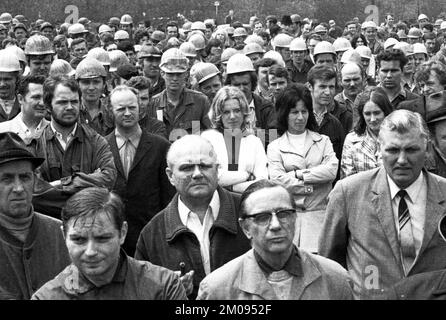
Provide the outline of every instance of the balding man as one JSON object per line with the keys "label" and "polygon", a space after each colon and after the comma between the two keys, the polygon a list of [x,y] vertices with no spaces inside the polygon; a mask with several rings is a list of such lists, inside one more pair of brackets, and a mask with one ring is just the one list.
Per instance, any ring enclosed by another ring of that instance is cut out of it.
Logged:
{"label": "balding man", "polygon": [[334,101],[346,107],[349,111],[353,113],[353,128],[357,122],[359,118],[357,110],[354,106],[354,102],[358,94],[363,91],[365,85],[363,69],[356,63],[351,62],[344,65],[341,70],[341,84],[343,88],[343,91],[335,96]]}
{"label": "balding man", "polygon": [[212,271],[249,250],[251,245],[238,224],[238,213],[240,197],[218,187],[218,167],[216,154],[209,141],[197,135],[186,135],[173,143],[167,155],[167,166],[166,172],[171,184],[177,189],[177,194],[166,208],[159,213],[144,227],[138,240],[135,257],[141,260],[145,260],[172,270],[180,270],[187,273],[181,278],[190,298],[196,298],[200,281]]}

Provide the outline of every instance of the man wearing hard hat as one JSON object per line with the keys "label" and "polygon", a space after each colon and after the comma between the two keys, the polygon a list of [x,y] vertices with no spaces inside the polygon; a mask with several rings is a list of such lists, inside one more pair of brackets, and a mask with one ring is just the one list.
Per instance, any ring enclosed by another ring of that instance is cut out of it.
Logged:
{"label": "man wearing hard hat", "polygon": [[25,54],[27,58],[27,63],[30,69],[30,74],[40,74],[46,77],[48,77],[51,64],[53,60],[54,53],[53,46],[51,42],[47,37],[40,35],[34,35],[29,38],[26,42],[25,47]]}
{"label": "man wearing hard hat", "polygon": [[20,70],[21,72],[20,63],[18,57],[5,50],[0,50],[0,123],[14,118],[20,111],[20,104],[16,96],[16,85],[18,81]]}
{"label": "man wearing hard hat", "polygon": [[172,48],[163,53],[160,64],[161,74],[166,84],[166,89],[153,97],[149,106],[149,111],[150,115],[155,117],[165,123],[169,136],[169,140],[173,141],[186,134],[194,133],[208,129],[211,125],[208,113],[210,106],[210,101],[205,95],[199,92],[185,88],[188,75],[188,60],[182,51],[176,48]]}

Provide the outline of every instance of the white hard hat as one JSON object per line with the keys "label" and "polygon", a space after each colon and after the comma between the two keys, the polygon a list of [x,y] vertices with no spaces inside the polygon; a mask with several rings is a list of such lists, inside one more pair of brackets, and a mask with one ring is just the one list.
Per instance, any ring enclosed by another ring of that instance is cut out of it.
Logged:
{"label": "white hard hat", "polygon": [[80,23],[76,23],[68,27],[68,33],[69,35],[74,34],[87,33],[88,31],[86,30],[84,25]]}
{"label": "white hard hat", "polygon": [[188,58],[191,57],[195,58],[197,56],[196,49],[193,43],[189,42],[183,42],[180,46],[179,48]]}
{"label": "white hard hat", "polygon": [[362,23],[361,28],[362,29],[372,28],[377,29],[377,26],[375,22],[371,21],[366,21]]}
{"label": "white hard hat", "polygon": [[180,49],[176,48],[171,48],[166,51],[162,54],[160,65],[160,69],[167,73],[182,73],[187,71],[188,67],[189,61],[185,55]]}
{"label": "white hard hat", "polygon": [[359,54],[361,57],[362,58],[371,59],[372,55],[371,49],[369,47],[362,45],[360,46],[359,46],[355,49]]}
{"label": "white hard hat", "polygon": [[290,44],[290,51],[305,51],[308,49],[306,44],[305,40],[304,40],[300,38],[296,38],[292,40]]}
{"label": "white hard hat", "polygon": [[269,50],[271,51],[266,52],[263,58],[269,58],[275,61],[276,61],[276,63],[283,67],[287,66],[286,65],[281,54],[278,52],[273,50]]}
{"label": "white hard hat", "polygon": [[220,72],[218,68],[212,63],[198,62],[194,67],[194,75],[196,79],[198,84],[200,84],[205,81],[219,74],[220,74]]}
{"label": "white hard hat", "polygon": [[440,30],[446,30],[446,21],[443,21],[440,25]]}
{"label": "white hard hat", "polygon": [[256,43],[259,45],[263,47],[264,46],[264,42],[263,38],[255,34],[251,34],[253,35],[248,35],[246,39],[244,41],[245,44]]}
{"label": "white hard hat", "polygon": [[98,47],[90,49],[86,56],[86,58],[93,58],[97,60],[103,65],[105,66],[110,65],[110,60],[109,53],[106,51],[101,47]]}
{"label": "white hard hat", "polygon": [[20,63],[18,58],[15,54],[11,54],[11,51],[1,50],[0,51],[0,72],[16,72],[21,71]]}
{"label": "white hard hat", "polygon": [[384,50],[385,50],[397,44],[399,41],[394,38],[388,38],[384,43]]}
{"label": "white hard hat", "polygon": [[423,19],[429,20],[427,16],[428,15],[422,14],[419,15],[417,20],[419,21]]}
{"label": "white hard hat", "polygon": [[200,21],[195,21],[197,22],[193,22],[191,26],[191,30],[198,30],[205,31],[206,29],[206,24],[205,26],[204,22]]}
{"label": "white hard hat", "polygon": [[252,62],[250,58],[245,55],[241,53],[237,53],[232,56],[229,59],[227,63],[227,67],[226,71],[228,75],[230,74],[234,74],[238,73],[245,72],[255,71],[255,69]]}
{"label": "white hard hat", "polygon": [[229,58],[238,53],[239,53],[236,49],[232,48],[227,48],[222,52],[221,57],[221,63],[226,65]]}
{"label": "white hard hat", "polygon": [[414,54],[421,53],[426,54],[424,55],[428,55],[427,50],[424,44],[420,43],[416,43],[414,44],[413,45],[413,50]]}
{"label": "white hard hat", "polygon": [[188,42],[192,43],[195,46],[196,50],[201,50],[205,48],[206,44],[204,36],[201,34],[194,34],[189,38]]}
{"label": "white hard hat", "polygon": [[259,44],[255,43],[250,43],[244,46],[246,47],[243,48],[243,52],[246,56],[247,55],[255,53],[259,53],[263,54],[265,52],[263,48]]}
{"label": "white hard hat", "polygon": [[316,44],[318,45],[315,46],[313,55],[315,56],[319,54],[328,53],[335,55],[336,55],[335,49],[331,43],[327,41],[322,41]]}
{"label": "white hard hat", "polygon": [[129,32],[127,32],[123,30],[119,30],[115,33],[114,38],[114,40],[123,40],[130,39],[130,37],[128,33]]}
{"label": "white hard hat", "polygon": [[413,50],[413,46],[406,42],[402,42],[402,41],[398,43],[393,47],[393,49],[397,49],[402,51],[405,55],[406,57],[414,54]]}
{"label": "white hard hat", "polygon": [[341,59],[341,63],[345,64],[351,62],[353,62],[359,65],[362,65],[361,58],[360,54],[352,48],[344,52]]}
{"label": "white hard hat", "polygon": [[133,22],[133,21],[132,17],[128,14],[124,14],[121,18],[120,20],[120,24],[124,25],[128,24],[132,24]]}
{"label": "white hard hat", "polygon": [[341,37],[339,37],[333,42],[333,46],[335,50],[335,52],[342,52],[352,48],[350,41],[348,39]]}
{"label": "white hard hat", "polygon": [[290,46],[290,44],[293,39],[293,37],[283,33],[281,33],[279,34],[273,38],[271,42],[274,49],[278,47],[289,48]]}
{"label": "white hard hat", "polygon": [[100,26],[98,30],[99,35],[100,34],[106,32],[113,32],[113,31],[108,25],[104,24]]}
{"label": "white hard hat", "polygon": [[247,37],[248,35],[248,34],[245,28],[241,27],[239,27],[234,30],[233,37]]}

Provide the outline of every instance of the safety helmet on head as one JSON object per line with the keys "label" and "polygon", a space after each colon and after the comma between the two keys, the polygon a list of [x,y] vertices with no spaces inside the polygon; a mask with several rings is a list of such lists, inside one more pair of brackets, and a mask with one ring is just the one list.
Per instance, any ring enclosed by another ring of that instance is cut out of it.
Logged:
{"label": "safety helmet on head", "polygon": [[114,38],[114,40],[125,40],[130,39],[130,37],[127,31],[123,30],[119,30],[115,33]]}
{"label": "safety helmet on head", "polygon": [[335,52],[343,52],[351,48],[352,48],[351,42],[347,39],[342,37],[338,37],[333,43],[333,46],[335,50]]}
{"label": "safety helmet on head", "polygon": [[25,50],[24,50],[26,55],[42,55],[53,54],[55,53],[51,42],[47,37],[40,35],[34,35],[27,39],[27,40],[25,44]]}
{"label": "safety helmet on head", "polygon": [[235,29],[233,33],[233,37],[247,37],[248,35],[248,34],[245,28],[241,27],[239,27]]}
{"label": "safety helmet on head", "polygon": [[370,48],[366,46],[362,45],[360,46],[359,46],[355,49],[359,54],[362,57],[360,58],[365,58],[370,60],[372,57],[372,53]]}
{"label": "safety helmet on head", "polygon": [[107,32],[111,32],[109,33],[113,32],[113,31],[110,26],[109,26],[105,24],[104,24],[100,26],[98,30],[98,34],[101,35],[101,34]]}
{"label": "safety helmet on head", "polygon": [[298,38],[296,38],[292,40],[290,44],[290,51],[305,51],[308,49],[306,43],[304,39]]}
{"label": "safety helmet on head", "polygon": [[48,28],[54,29],[53,25],[49,22],[46,22],[42,23],[40,27],[40,31],[43,31],[43,29]]}
{"label": "safety helmet on head", "polygon": [[124,25],[133,24],[133,20],[131,16],[129,14],[125,14],[121,17],[120,22],[120,24]]}
{"label": "safety helmet on head", "polygon": [[144,59],[142,58],[152,57],[161,58],[162,54],[162,53],[158,47],[151,45],[143,45],[141,48],[141,49],[138,54],[138,59]]}
{"label": "safety helmet on head", "polygon": [[68,34],[71,35],[85,33],[89,32],[85,29],[85,28],[83,24],[79,23],[76,23],[72,25],[68,28]]}
{"label": "safety helmet on head", "polygon": [[78,23],[80,23],[84,25],[84,26],[90,24],[91,22],[88,18],[84,17],[80,17],[82,18],[79,18]]}
{"label": "safety helmet on head", "polygon": [[263,47],[264,46],[264,42],[263,38],[255,34],[251,34],[253,35],[248,35],[244,41],[245,44],[255,43]]}
{"label": "safety helmet on head", "polygon": [[150,38],[152,40],[159,41],[157,42],[164,40],[165,38],[165,34],[164,32],[159,30],[155,30],[152,34]]}
{"label": "safety helmet on head", "polygon": [[197,22],[193,22],[191,26],[191,30],[193,31],[194,30],[198,30],[205,31],[206,29],[206,24],[205,26],[204,22],[200,21],[195,21]]}
{"label": "safety helmet on head", "polygon": [[206,45],[204,36],[200,34],[194,34],[189,38],[188,42],[192,43],[195,47],[197,51],[200,50],[204,49]]}
{"label": "safety helmet on head", "polygon": [[52,63],[50,68],[49,75],[50,77],[54,77],[60,75],[68,75],[69,77],[73,76],[76,72],[66,60],[60,59],[55,59]]}
{"label": "safety helmet on head", "polygon": [[81,61],[78,65],[76,69],[75,78],[76,80],[81,79],[88,79],[100,77],[106,77],[107,75],[106,71],[102,64],[97,60],[93,58],[89,58],[87,57]]}
{"label": "safety helmet on head", "polygon": [[105,65],[109,66],[110,64],[110,58],[108,52],[106,51],[101,47],[95,47],[97,48],[93,48],[87,53],[86,58],[93,58],[99,61],[102,65],[107,66]]}
{"label": "safety helmet on head", "polygon": [[440,25],[440,30],[446,30],[446,21],[443,21]]}
{"label": "safety helmet on head", "polygon": [[397,44],[399,41],[394,38],[388,38],[384,43],[384,50],[385,50]]}
{"label": "safety helmet on head", "polygon": [[182,27],[183,31],[183,32],[187,33],[185,32],[189,32],[193,29],[191,29],[192,25],[192,22],[188,21],[184,23]]}
{"label": "safety helmet on head", "polygon": [[19,24],[14,25],[13,29],[14,33],[16,29],[20,29],[20,28],[25,30],[26,32],[27,30],[26,26],[22,23],[17,23]]}
{"label": "safety helmet on head", "polygon": [[19,60],[20,61],[26,63],[26,57],[24,51],[19,47],[15,45],[11,46],[9,46],[4,49],[5,50],[10,52],[15,55],[16,55]]}
{"label": "safety helmet on head", "polygon": [[4,50],[0,50],[0,72],[16,72],[21,71],[20,63],[18,57],[10,52],[11,51]]}
{"label": "safety helmet on head", "polygon": [[13,18],[11,14],[9,13],[2,13],[0,16],[0,23],[11,23]]}
{"label": "safety helmet on head", "polygon": [[257,53],[261,54],[265,53],[265,50],[259,44],[255,43],[250,43],[246,45],[245,46],[243,49],[243,53],[246,55]]}
{"label": "safety helmet on head", "polygon": [[410,56],[414,54],[413,47],[414,46],[409,44],[409,43],[400,41],[402,42],[397,43],[393,48],[393,49],[400,50],[404,53],[406,57]]}
{"label": "safety helmet on head", "polygon": [[221,55],[221,59],[220,60],[222,64],[226,65],[230,57],[231,57],[237,53],[239,53],[236,49],[232,48],[227,48],[225,49],[224,49]]}
{"label": "safety helmet on head", "polygon": [[414,44],[413,45],[413,52],[414,54],[421,53],[425,54],[426,56],[428,55],[427,50],[424,44],[420,43],[416,43]]}
{"label": "safety helmet on head", "polygon": [[426,16],[428,15],[422,14],[419,15],[417,20],[419,21],[425,19],[425,20],[429,20],[430,19]]}
{"label": "safety helmet on head", "polygon": [[317,43],[314,49],[314,51],[313,55],[315,56],[319,54],[328,53],[335,55],[336,55],[335,49],[331,43],[327,41],[322,41],[318,43]]}
{"label": "safety helmet on head", "polygon": [[197,56],[196,49],[193,43],[189,42],[185,42],[180,45],[179,49],[184,53],[186,57],[190,58],[194,58]]}
{"label": "safety helmet on head", "polygon": [[13,18],[16,19],[21,23],[26,23],[28,21],[24,15],[17,15]]}
{"label": "safety helmet on head", "polygon": [[220,74],[220,72],[218,68],[212,63],[198,62],[194,67],[194,72],[195,80],[196,78],[198,84],[200,84],[205,81],[219,74]]}
{"label": "safety helmet on head", "polygon": [[353,62],[361,66],[362,64],[360,54],[354,49],[352,48],[346,51],[345,51],[341,58],[341,63],[345,64],[351,62]]}
{"label": "safety helmet on head", "polygon": [[241,53],[237,53],[232,56],[229,59],[227,63],[227,67],[226,71],[228,75],[230,74],[234,74],[238,73],[255,71],[255,69],[252,62],[250,58],[245,55]]}
{"label": "safety helmet on head", "polygon": [[120,18],[116,17],[111,17],[109,20],[108,24],[111,25],[118,26],[120,23]]}
{"label": "safety helmet on head", "polygon": [[377,26],[375,22],[371,21],[366,21],[362,23],[361,28],[361,29],[365,29],[370,28],[377,29]]}
{"label": "safety helmet on head", "polygon": [[314,32],[317,33],[327,33],[327,28],[325,26],[321,25],[317,25],[314,29]]}
{"label": "safety helmet on head", "polygon": [[270,58],[275,61],[276,61],[276,63],[283,67],[287,66],[286,65],[281,54],[278,52],[273,50],[269,50],[271,51],[266,52],[263,58]]}
{"label": "safety helmet on head", "polygon": [[204,19],[204,24],[206,25],[210,25],[214,27],[215,26],[215,22],[214,19],[206,19],[205,21]]}
{"label": "safety helmet on head", "polygon": [[284,33],[280,33],[272,39],[272,45],[275,50],[277,47],[284,48],[289,48],[290,44],[293,39],[294,38]]}
{"label": "safety helmet on head", "polygon": [[119,66],[120,66],[126,63],[129,63],[129,59],[128,58],[124,52],[120,50],[113,50],[108,52],[109,53],[110,61],[110,67],[109,71],[112,72],[116,72]]}
{"label": "safety helmet on head", "polygon": [[188,67],[189,61],[182,51],[177,48],[171,48],[164,52],[161,58],[160,69],[167,73],[182,73],[187,71]]}
{"label": "safety helmet on head", "polygon": [[421,30],[415,27],[411,27],[413,28],[410,28],[408,33],[407,36],[409,38],[421,38],[422,36],[423,35]]}
{"label": "safety helmet on head", "polygon": [[6,26],[0,23],[0,31],[5,30],[7,30]]}

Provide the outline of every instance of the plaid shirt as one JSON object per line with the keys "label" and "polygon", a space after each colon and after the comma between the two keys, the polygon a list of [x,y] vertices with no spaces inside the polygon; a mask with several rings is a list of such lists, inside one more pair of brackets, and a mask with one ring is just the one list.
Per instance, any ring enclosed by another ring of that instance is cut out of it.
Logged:
{"label": "plaid shirt", "polygon": [[382,163],[382,160],[377,139],[373,138],[367,129],[364,135],[359,136],[353,131],[346,136],[342,153],[341,168],[341,179],[359,172],[365,171],[379,167]]}

